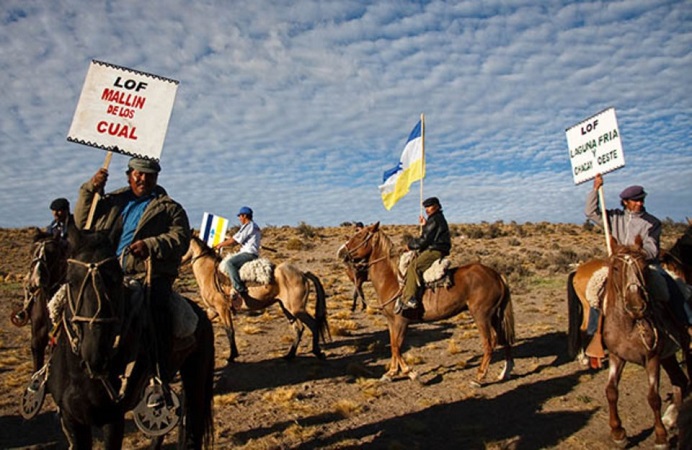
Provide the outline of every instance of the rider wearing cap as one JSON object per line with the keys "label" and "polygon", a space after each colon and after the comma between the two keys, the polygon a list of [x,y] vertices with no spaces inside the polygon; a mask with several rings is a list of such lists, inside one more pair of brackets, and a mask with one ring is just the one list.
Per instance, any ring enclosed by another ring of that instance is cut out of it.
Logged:
{"label": "rider wearing cap", "polygon": [[62,240],[66,240],[68,224],[74,221],[70,209],[69,201],[65,198],[56,198],[51,202],[50,207],[53,216],[53,220],[46,229],[46,232],[54,236],[59,236]]}
{"label": "rider wearing cap", "polygon": [[171,296],[173,283],[177,276],[182,257],[188,249],[191,235],[187,214],[182,206],[169,197],[165,189],[157,184],[158,177],[161,167],[157,161],[140,158],[130,158],[127,172],[128,186],[103,195],[108,173],[107,169],[102,168],[88,181],[81,186],[74,216],[78,228],[85,228],[93,199],[97,193],[102,195],[98,200],[90,229],[109,231],[117,248],[117,254],[126,276],[144,281],[147,271],[146,260],[150,258],[150,293],[152,317],[156,332],[157,354],[160,371],[164,382],[169,382],[173,376],[169,361],[172,350],[172,324],[168,303]]}
{"label": "rider wearing cap", "polygon": [[[606,211],[609,228],[612,236],[622,245],[633,245],[637,235],[641,236],[643,243],[643,250],[651,267],[663,277],[668,287],[671,306],[676,316],[687,324],[689,334],[692,336],[692,308],[685,300],[674,281],[660,266],[658,261],[660,250],[661,222],[654,216],[646,212],[644,205],[645,198],[647,194],[642,186],[634,185],[624,189],[620,194],[622,209],[610,209]],[[587,196],[585,211],[586,217],[602,227],[603,223],[598,200],[598,190],[603,184],[602,174],[597,174],[594,179],[593,188]]]}
{"label": "rider wearing cap", "polygon": [[[620,194],[622,209],[610,209],[606,211],[609,228],[612,236],[622,245],[633,245],[636,236],[640,235],[643,241],[643,248],[649,261],[654,263],[658,261],[660,249],[661,223],[657,218],[647,212],[644,207],[644,201],[647,194],[642,186],[634,185],[626,188]],[[602,227],[603,223],[601,212],[598,202],[598,190],[603,184],[603,177],[599,173],[594,179],[593,189],[587,196],[585,211],[586,217]]]}
{"label": "rider wearing cap", "polygon": [[451,247],[451,238],[448,224],[443,214],[441,205],[437,197],[431,197],[423,201],[427,218],[420,217],[420,222],[423,227],[420,237],[411,239],[407,246],[408,250],[415,250],[419,252],[417,257],[411,261],[407,269],[405,284],[400,302],[398,301],[395,309],[398,313],[401,308],[412,309],[418,306],[417,292],[418,286],[423,284],[422,277],[424,272],[437,260],[445,256],[449,255]]}
{"label": "rider wearing cap", "polygon": [[261,231],[259,227],[253,220],[253,212],[251,208],[244,206],[240,208],[237,216],[241,225],[239,230],[231,237],[216,245],[215,248],[221,248],[237,244],[241,246],[239,252],[224,260],[225,264],[221,265],[220,269],[229,276],[236,293],[244,297],[247,295],[247,288],[241,279],[239,272],[242,265],[259,257],[259,253],[261,237]]}

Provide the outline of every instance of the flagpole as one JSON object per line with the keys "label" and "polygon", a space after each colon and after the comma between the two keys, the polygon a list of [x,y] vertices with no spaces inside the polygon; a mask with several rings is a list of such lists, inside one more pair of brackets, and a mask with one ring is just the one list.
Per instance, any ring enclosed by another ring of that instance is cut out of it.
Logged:
{"label": "flagpole", "polygon": [[[425,167],[426,163],[425,156],[425,128],[424,115],[425,114],[421,113],[421,147],[423,176],[421,177],[420,184],[420,216],[423,216],[423,208],[422,204],[424,199],[423,196],[423,185],[425,174]],[[421,232],[422,230],[422,224],[420,224]]]}

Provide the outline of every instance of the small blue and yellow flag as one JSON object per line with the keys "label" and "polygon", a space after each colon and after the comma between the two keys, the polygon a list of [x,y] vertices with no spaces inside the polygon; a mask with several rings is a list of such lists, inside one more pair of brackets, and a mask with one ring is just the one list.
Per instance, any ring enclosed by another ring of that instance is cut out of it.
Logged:
{"label": "small blue and yellow flag", "polygon": [[223,217],[205,212],[203,215],[202,223],[200,229],[200,238],[210,247],[212,247],[226,239],[225,238],[229,223],[229,220]]}

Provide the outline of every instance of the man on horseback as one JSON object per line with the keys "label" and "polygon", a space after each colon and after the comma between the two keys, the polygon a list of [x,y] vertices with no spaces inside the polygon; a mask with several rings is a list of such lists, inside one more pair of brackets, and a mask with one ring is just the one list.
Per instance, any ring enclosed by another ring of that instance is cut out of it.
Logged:
{"label": "man on horseback", "polygon": [[67,228],[70,223],[74,223],[74,219],[70,211],[69,201],[64,198],[57,198],[51,202],[50,207],[53,216],[53,220],[46,229],[46,232],[51,235],[60,237],[61,241],[65,242],[67,235]]}
{"label": "man on horseback", "polygon": [[418,255],[408,266],[402,295],[395,307],[395,312],[399,313],[404,309],[415,309],[418,305],[418,285],[424,286],[423,273],[437,260],[445,256],[449,255],[451,247],[451,238],[448,224],[443,214],[441,205],[437,197],[431,197],[423,201],[427,218],[420,216],[420,222],[423,227],[420,237],[411,239],[407,245],[408,250],[418,251]]}
{"label": "man on horseback", "polygon": [[[620,194],[622,209],[611,209],[606,211],[608,226],[613,237],[622,245],[633,245],[638,234],[642,238],[644,251],[648,262],[664,279],[668,288],[671,306],[677,317],[687,325],[688,332],[692,337],[692,309],[681,294],[674,281],[659,265],[661,222],[654,216],[647,212],[644,206],[644,201],[647,194],[642,186],[634,185],[626,188]],[[586,197],[585,215],[596,224],[603,227],[603,222],[598,200],[598,191],[603,185],[603,178],[601,174],[597,174],[594,179],[593,188]]]}
{"label": "man on horseback", "polygon": [[233,284],[234,292],[231,296],[237,298],[237,296],[245,297],[247,294],[247,288],[241,279],[239,272],[242,265],[258,258],[261,239],[261,231],[259,227],[253,220],[253,212],[251,208],[244,206],[240,208],[237,216],[241,225],[240,229],[231,237],[216,245],[215,248],[222,248],[237,244],[241,246],[239,252],[224,260],[222,265],[219,267],[229,278]]}
{"label": "man on horseback", "polygon": [[[189,247],[190,239],[190,227],[187,215],[183,207],[169,196],[163,187],[157,184],[158,175],[161,169],[158,162],[140,158],[131,158],[127,170],[128,185],[101,197],[95,206],[92,229],[109,231],[117,248],[117,254],[125,275],[144,283],[149,279],[150,309],[155,329],[155,344],[156,360],[162,381],[167,384],[173,376],[169,361],[172,351],[172,323],[168,306],[172,291],[172,285],[178,274],[181,259]],[[108,170],[102,167],[92,178],[81,186],[75,212],[75,222],[79,228],[86,228],[92,202],[97,193],[102,195],[108,176]],[[164,401],[162,397],[149,402],[154,406]]]}

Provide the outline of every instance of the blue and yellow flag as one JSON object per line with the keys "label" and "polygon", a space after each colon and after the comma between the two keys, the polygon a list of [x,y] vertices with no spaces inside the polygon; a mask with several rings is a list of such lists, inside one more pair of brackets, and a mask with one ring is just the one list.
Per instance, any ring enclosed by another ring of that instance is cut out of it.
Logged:
{"label": "blue and yellow flag", "polygon": [[422,121],[419,121],[410,134],[407,142],[399,162],[397,166],[384,172],[383,180],[383,184],[379,186],[380,191],[385,208],[389,210],[393,207],[395,203],[408,193],[411,184],[416,181],[423,179],[425,175],[425,166],[423,144],[422,125]]}
{"label": "blue and yellow flag", "polygon": [[210,248],[226,239],[225,238],[229,223],[228,219],[212,214],[205,212],[203,215],[202,223],[200,229],[200,237]]}

